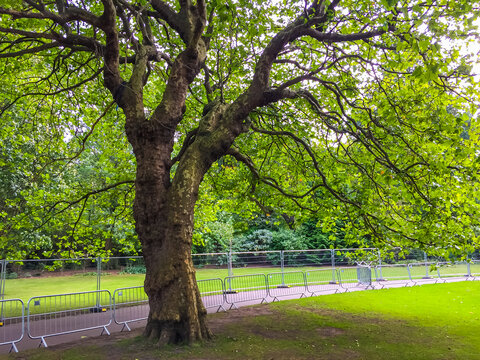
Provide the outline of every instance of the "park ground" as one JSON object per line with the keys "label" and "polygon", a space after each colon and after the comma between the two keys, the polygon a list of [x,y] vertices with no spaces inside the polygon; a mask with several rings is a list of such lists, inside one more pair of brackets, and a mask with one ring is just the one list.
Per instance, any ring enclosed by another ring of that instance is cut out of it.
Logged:
{"label": "park ground", "polygon": [[69,343],[45,349],[30,350],[0,358],[43,360],[113,359],[117,360],[130,359],[146,360],[155,359],[369,359],[480,359],[480,282],[463,282],[457,283],[426,285],[412,288],[390,289],[339,294],[300,299],[242,308],[223,313],[209,315],[210,326],[216,335],[213,340],[191,346],[172,346],[160,349],[141,337],[141,330],[125,333],[84,339],[81,343]]}

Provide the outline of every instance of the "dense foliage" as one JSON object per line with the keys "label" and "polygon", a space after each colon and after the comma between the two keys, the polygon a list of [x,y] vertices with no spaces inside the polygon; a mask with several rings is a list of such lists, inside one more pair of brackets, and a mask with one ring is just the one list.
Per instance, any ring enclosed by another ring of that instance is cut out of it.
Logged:
{"label": "dense foliage", "polygon": [[368,238],[354,243],[347,244],[344,240],[343,224],[339,223],[334,230],[328,233],[323,232],[320,221],[310,219],[293,229],[288,227],[283,218],[258,214],[251,219],[242,219],[237,216],[235,217],[230,214],[220,213],[217,220],[206,223],[198,237],[201,242],[194,246],[194,252],[199,253],[239,252],[258,251],[316,249],[343,248],[349,246],[355,247],[368,246]]}
{"label": "dense foliage", "polygon": [[[476,201],[470,195],[476,192],[476,117],[476,83],[471,74],[473,60],[464,49],[476,24],[475,2],[460,3],[455,6],[440,2],[414,4],[385,1],[380,5],[358,3],[354,12],[367,24],[368,13],[381,26],[396,28],[380,42],[373,40],[349,43],[343,47],[327,42],[316,48],[317,40],[306,38],[289,46],[273,65],[272,88],[288,86],[298,89],[303,80],[310,94],[298,102],[283,101],[255,111],[250,116],[252,132],[238,138],[234,146],[260,167],[254,172],[231,158],[221,158],[207,174],[197,209],[195,243],[207,245],[199,251],[215,251],[225,249],[235,234],[234,246],[244,249],[259,228],[250,223],[250,229],[231,229],[238,213],[242,223],[260,211],[266,215],[276,211],[277,220],[294,228],[311,226],[311,219],[328,234],[338,221],[345,222],[348,242],[372,235],[395,244],[396,238],[431,246],[450,239],[457,243],[472,241]],[[95,66],[95,57],[85,57],[79,49],[31,48],[27,42],[13,42],[15,32],[5,30],[11,27],[41,32],[41,22],[31,19],[15,20],[16,5],[12,2],[2,9],[3,38],[1,91],[3,100],[1,116],[0,183],[1,246],[3,257],[72,257],[99,254],[135,254],[140,250],[131,215],[135,159],[125,139],[119,108],[108,101]],[[226,3],[207,4],[218,16],[210,46],[213,56],[207,58],[206,73],[191,85],[187,111],[180,129],[177,152],[206,101],[217,99],[227,103],[246,87],[259,55],[249,55],[250,48],[261,50],[274,32],[304,5],[285,8],[282,4]],[[274,230],[273,248],[306,248],[331,246],[333,241],[310,239],[302,231]],[[167,67],[157,66],[151,70],[160,79],[148,85],[147,102],[153,102],[170,67],[165,59]],[[360,23],[353,29],[346,18],[338,23],[340,33],[360,30]],[[205,93],[204,83],[209,77],[213,87]],[[230,213],[230,221],[217,220],[224,212]],[[174,58],[176,49],[165,49],[167,56]],[[338,12],[346,12],[350,5],[344,4]],[[22,57],[24,62],[8,60],[16,56]],[[173,46],[179,39],[170,36],[169,41]],[[413,22],[418,30],[405,30]],[[101,12],[101,6],[95,5],[92,12]],[[311,120],[315,113],[323,122]],[[249,15],[253,10],[258,15],[254,20]],[[37,7],[27,1],[32,11]]]}

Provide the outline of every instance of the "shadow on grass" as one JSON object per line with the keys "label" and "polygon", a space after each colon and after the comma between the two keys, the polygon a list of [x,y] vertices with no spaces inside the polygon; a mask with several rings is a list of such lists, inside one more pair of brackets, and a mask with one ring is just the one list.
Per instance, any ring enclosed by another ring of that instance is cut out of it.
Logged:
{"label": "shadow on grass", "polygon": [[311,300],[303,305],[302,300],[250,307],[226,313],[214,314],[209,317],[210,326],[216,335],[214,340],[189,346],[171,346],[161,349],[156,348],[155,344],[142,338],[140,329],[133,332],[87,339],[80,344],[65,344],[47,349],[31,350],[8,356],[12,359],[53,360],[112,359],[118,360],[127,359],[149,360],[154,359],[314,359],[344,360],[353,359],[475,359],[475,349],[469,344],[463,343],[461,338],[448,333],[448,328],[431,326],[426,327],[402,320],[355,314],[310,305]]}

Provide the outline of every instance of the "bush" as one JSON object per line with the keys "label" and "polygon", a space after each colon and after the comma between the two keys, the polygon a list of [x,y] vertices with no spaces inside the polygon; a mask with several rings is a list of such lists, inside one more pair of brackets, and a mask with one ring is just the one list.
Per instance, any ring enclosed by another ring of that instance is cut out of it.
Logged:
{"label": "bush", "polygon": [[262,229],[260,230],[256,230],[249,235],[237,237],[233,246],[233,250],[238,252],[249,251],[253,252],[258,251],[266,251],[270,250],[271,245],[272,241],[272,232],[269,230]]}
{"label": "bush", "polygon": [[306,247],[303,241],[304,239],[300,236],[293,230],[287,229],[281,229],[272,233],[272,237],[271,250],[292,250],[305,249]]}
{"label": "bush", "polygon": [[124,270],[119,273],[121,274],[146,274],[146,267],[143,265],[128,265]]}
{"label": "bush", "polygon": [[16,279],[18,278],[18,274],[15,272],[9,272],[11,273],[7,273],[5,276],[5,279]]}

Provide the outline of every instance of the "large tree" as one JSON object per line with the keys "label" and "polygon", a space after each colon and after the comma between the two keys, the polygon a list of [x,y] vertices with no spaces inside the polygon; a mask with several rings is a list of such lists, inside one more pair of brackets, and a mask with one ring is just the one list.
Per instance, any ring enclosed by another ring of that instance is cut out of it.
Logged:
{"label": "large tree", "polygon": [[[330,0],[297,1],[143,0],[3,0],[0,9],[0,57],[2,64],[3,117],[12,112],[24,101],[35,109],[31,118],[56,128],[65,141],[80,132],[82,149],[93,131],[103,131],[105,137],[110,135],[108,128],[97,125],[106,119],[122,123],[136,160],[134,218],[147,269],[145,289],[149,297],[150,311],[145,334],[164,343],[205,339],[211,335],[205,321],[206,312],[200,299],[190,254],[194,224],[194,210],[205,174],[214,179],[207,186],[225,185],[241,163],[250,175],[242,175],[240,184],[248,183],[248,196],[263,209],[282,207],[285,198],[304,211],[323,211],[326,231],[340,219],[350,235],[412,244],[445,246],[466,243],[476,203],[469,194],[476,189],[472,144],[476,136],[475,121],[466,112],[476,108],[476,83],[470,75],[471,57],[459,49],[475,38],[474,28],[479,12],[477,1],[414,0],[410,1]],[[86,203],[87,197],[63,202],[72,206]],[[128,180],[118,180],[102,190],[126,184]],[[292,218],[294,210],[284,212]]]}

